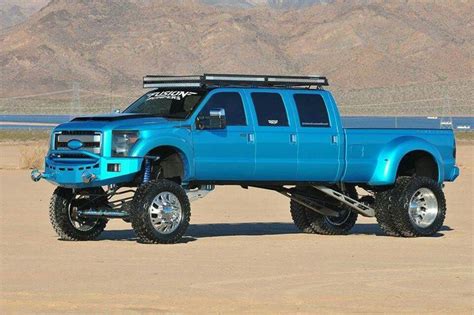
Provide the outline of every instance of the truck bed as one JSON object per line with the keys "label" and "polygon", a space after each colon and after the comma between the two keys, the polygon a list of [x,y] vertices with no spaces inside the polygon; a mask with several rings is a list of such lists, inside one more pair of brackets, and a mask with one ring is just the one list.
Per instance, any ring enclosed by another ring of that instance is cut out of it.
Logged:
{"label": "truck bed", "polygon": [[389,129],[381,128],[344,128],[345,146],[344,158],[346,167],[343,176],[343,182],[366,182],[372,185],[376,185],[391,184],[388,182],[383,182],[389,177],[387,173],[390,169],[390,165],[398,164],[405,153],[415,150],[424,150],[430,153],[440,164],[440,181],[451,179],[455,163],[455,159],[453,149],[455,147],[453,131],[449,129],[398,129],[393,128]]}

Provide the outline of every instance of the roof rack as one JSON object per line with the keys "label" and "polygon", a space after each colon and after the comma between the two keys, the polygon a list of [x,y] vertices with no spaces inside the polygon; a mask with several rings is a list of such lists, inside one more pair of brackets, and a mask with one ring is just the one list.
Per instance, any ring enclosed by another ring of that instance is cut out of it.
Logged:
{"label": "roof rack", "polygon": [[298,88],[304,87],[309,88],[315,86],[319,88],[329,85],[326,77],[322,76],[283,76],[261,75],[229,74],[205,74],[201,75],[172,76],[152,75],[148,75],[143,78],[143,84],[144,88],[180,88],[184,87],[195,88],[217,87],[228,86],[275,87]]}

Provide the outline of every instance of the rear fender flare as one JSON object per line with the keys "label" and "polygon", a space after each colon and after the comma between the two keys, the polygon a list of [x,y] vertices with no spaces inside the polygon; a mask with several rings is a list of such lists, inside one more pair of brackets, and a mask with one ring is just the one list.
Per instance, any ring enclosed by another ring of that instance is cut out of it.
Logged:
{"label": "rear fender flare", "polygon": [[428,142],[422,139],[414,137],[407,136],[397,138],[385,145],[378,157],[374,173],[369,182],[370,185],[390,185],[395,183],[398,169],[401,161],[408,153],[415,151],[423,151],[431,155],[437,165],[438,171],[438,183],[441,183],[444,176],[443,160],[437,148]]}

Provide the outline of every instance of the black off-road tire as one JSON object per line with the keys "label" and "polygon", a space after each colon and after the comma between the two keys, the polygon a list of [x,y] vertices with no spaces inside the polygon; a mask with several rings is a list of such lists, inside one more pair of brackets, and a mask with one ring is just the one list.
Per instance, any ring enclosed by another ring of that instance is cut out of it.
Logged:
{"label": "black off-road tire", "polygon": [[[437,233],[443,225],[446,214],[446,202],[444,194],[440,185],[431,178],[414,176],[414,177],[402,179],[398,185],[398,193],[391,212],[393,221],[401,236],[408,237],[431,236]],[[428,188],[435,196],[438,206],[438,212],[433,222],[428,227],[421,227],[415,224],[410,218],[409,211],[410,200],[419,188]]]}
{"label": "black off-road tire", "polygon": [[[356,222],[358,217],[358,214],[346,208],[347,214],[340,223],[335,223],[337,220],[318,213],[304,206],[293,200],[290,200],[290,213],[295,224],[299,230],[305,233],[328,235],[343,235],[348,233],[352,229]],[[348,186],[348,195],[353,198],[357,198],[357,193],[354,186]]]}
{"label": "black off-road tire", "polygon": [[[179,184],[169,180],[161,179],[143,184],[136,190],[130,209],[130,220],[134,231],[137,236],[140,243],[151,244],[168,244],[177,243],[185,233],[189,225],[191,213],[190,203],[185,191]],[[157,231],[152,224],[148,210],[156,196],[163,192],[170,192],[176,196],[180,204],[182,213],[181,219],[176,230],[169,234],[163,234]]]}
{"label": "black off-road tire", "polygon": [[401,235],[394,221],[393,217],[394,207],[395,207],[401,192],[407,183],[410,179],[410,177],[399,177],[397,180],[395,185],[391,188],[382,192],[379,192],[376,194],[374,206],[375,212],[375,216],[378,223],[383,232],[387,235],[396,237]]}
{"label": "black off-road tire", "polygon": [[290,213],[293,221],[296,226],[301,232],[310,234],[314,234],[316,233],[312,228],[310,223],[309,222],[306,214],[307,208],[299,203],[293,200],[290,200]]}
{"label": "black off-road tire", "polygon": [[[77,202],[74,197],[76,196],[71,189],[61,187],[57,187],[54,192],[51,199],[49,213],[50,221],[59,238],[63,240],[76,241],[84,241],[96,239],[101,234],[105,228],[107,223],[107,219],[99,219],[93,220],[93,227],[90,229],[85,231],[77,229],[70,220],[71,202]],[[104,191],[100,188],[96,188],[89,190],[90,193],[97,194],[104,194]],[[102,198],[95,198],[94,204],[98,204],[106,202],[106,197]]]}

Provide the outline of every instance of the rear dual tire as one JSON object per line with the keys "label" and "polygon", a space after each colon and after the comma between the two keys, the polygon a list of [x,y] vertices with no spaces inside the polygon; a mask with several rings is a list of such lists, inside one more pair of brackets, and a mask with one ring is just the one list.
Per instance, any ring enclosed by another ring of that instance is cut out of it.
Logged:
{"label": "rear dual tire", "polygon": [[381,228],[387,235],[407,237],[431,236],[437,233],[443,225],[446,214],[446,202],[445,197],[440,185],[431,178],[413,176],[415,177],[400,177],[393,188],[384,192],[376,194],[375,211],[377,220]]}

